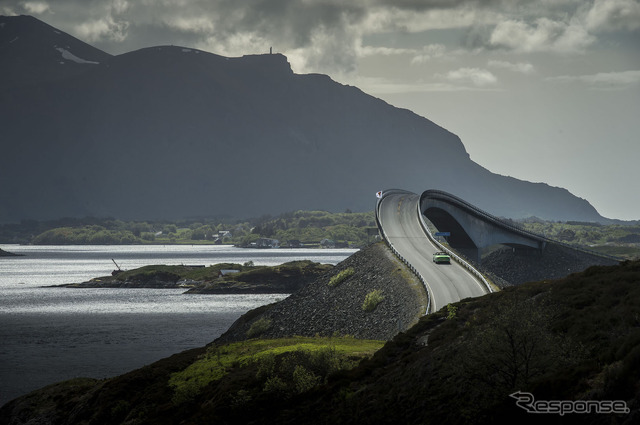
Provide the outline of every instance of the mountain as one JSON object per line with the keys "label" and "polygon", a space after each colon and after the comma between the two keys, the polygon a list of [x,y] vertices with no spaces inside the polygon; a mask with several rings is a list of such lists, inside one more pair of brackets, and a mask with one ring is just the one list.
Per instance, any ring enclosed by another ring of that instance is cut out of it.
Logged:
{"label": "mountain", "polygon": [[17,17],[0,17],[0,58],[3,64],[3,77],[0,81],[0,90],[44,83],[78,76],[93,66],[108,61],[112,56],[50,26],[35,18],[27,16]]}
{"label": "mountain", "polygon": [[376,191],[387,188],[401,188],[417,192],[434,188],[450,192],[496,215],[515,218],[532,216],[556,220],[604,221],[589,203],[563,189],[496,175],[471,161],[459,137],[409,110],[396,108],[353,87],[340,84],[321,74],[294,74],[285,56],[276,53],[229,58],[186,47],[156,46],[112,57],[34,18],[23,16],[0,18],[0,61],[7,69],[0,91],[2,139],[0,162],[0,222],[68,216],[111,216],[124,219],[150,219],[226,215],[243,217],[305,209],[365,211],[374,208]]}

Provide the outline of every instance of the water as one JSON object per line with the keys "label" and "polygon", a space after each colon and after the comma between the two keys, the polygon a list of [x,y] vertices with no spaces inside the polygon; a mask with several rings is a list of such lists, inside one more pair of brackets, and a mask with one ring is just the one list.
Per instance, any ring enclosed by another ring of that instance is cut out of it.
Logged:
{"label": "water", "polygon": [[53,288],[49,285],[83,282],[94,277],[108,275],[115,267],[112,258],[125,270],[152,264],[195,264],[208,265],[223,262],[243,263],[251,260],[257,265],[275,265],[294,260],[307,259],[322,263],[337,264],[356,250],[286,250],[282,249],[254,250],[222,246],[32,246],[2,245],[3,250],[26,255],[22,257],[0,257],[0,405],[18,396],[51,383],[75,377],[105,378],[121,374],[184,350],[205,345],[223,333],[240,315],[253,308],[283,299],[285,295],[184,295],[182,289],[99,289]]}

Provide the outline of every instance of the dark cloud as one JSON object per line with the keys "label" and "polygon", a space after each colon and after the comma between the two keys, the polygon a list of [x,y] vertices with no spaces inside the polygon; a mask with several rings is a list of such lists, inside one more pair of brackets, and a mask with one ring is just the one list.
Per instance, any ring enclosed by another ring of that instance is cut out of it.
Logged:
{"label": "dark cloud", "polygon": [[[570,51],[572,42],[582,47],[590,45],[589,32],[570,22],[575,15],[582,14],[592,28],[636,28],[633,24],[639,5],[638,0],[613,0],[609,3],[597,0],[587,3],[567,1],[491,0],[330,0],[259,0],[248,2],[225,0],[4,0],[0,14],[23,13],[31,14],[110,53],[116,54],[152,45],[173,44],[199,48],[221,54],[234,56],[262,51],[271,47],[290,56],[306,71],[328,72],[353,70],[357,61],[357,52],[363,36],[375,32],[419,32],[431,28],[458,28],[467,34],[460,38],[460,44],[469,49],[495,49],[518,50],[508,42],[517,38],[530,43],[530,51],[545,51],[545,38],[553,49]],[[543,44],[532,44],[542,35]],[[629,12],[620,19],[620,10]],[[561,32],[554,36],[553,29]],[[598,10],[608,13],[595,14]]]}

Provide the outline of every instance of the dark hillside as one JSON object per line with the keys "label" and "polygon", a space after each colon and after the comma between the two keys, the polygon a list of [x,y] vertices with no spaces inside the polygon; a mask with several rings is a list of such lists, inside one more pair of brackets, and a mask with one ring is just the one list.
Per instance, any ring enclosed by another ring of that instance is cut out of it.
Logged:
{"label": "dark hillside", "polygon": [[[546,423],[632,424],[640,418],[640,276],[640,262],[627,262],[617,266],[595,266],[557,281],[529,283],[487,296],[457,303],[454,308],[424,317],[419,324],[397,337],[376,354],[373,360],[325,391],[321,397],[310,398],[299,407],[297,419],[304,418],[312,423],[537,423],[543,418]],[[540,415],[525,413],[509,395],[517,391],[530,392],[539,400],[621,400],[631,411],[627,414],[552,414]],[[321,419],[316,415],[325,412]]]}

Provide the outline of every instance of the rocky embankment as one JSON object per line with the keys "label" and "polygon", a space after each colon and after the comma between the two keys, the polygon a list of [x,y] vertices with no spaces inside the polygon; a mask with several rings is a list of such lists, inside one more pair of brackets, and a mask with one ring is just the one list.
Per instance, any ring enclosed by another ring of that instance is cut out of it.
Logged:
{"label": "rocky embankment", "polygon": [[[264,329],[259,336],[263,338],[275,338],[294,335],[303,336],[314,336],[349,335],[357,338],[368,339],[388,340],[399,332],[407,329],[425,313],[428,298],[422,285],[408,269],[380,242],[357,252],[339,264],[330,272],[307,285],[281,302],[252,311],[240,318],[217,342],[228,342],[246,339],[249,332],[256,323],[263,323]],[[384,299],[371,311],[364,311],[363,303],[369,293],[378,290]],[[347,269],[353,269],[353,274],[337,285],[330,287],[329,282],[332,277]]]}
{"label": "rocky embankment", "polygon": [[591,266],[600,265],[615,265],[620,263],[613,259],[569,248],[565,246],[554,244],[548,244],[542,253],[536,252],[522,253],[507,247],[494,251],[483,258],[481,265],[475,264],[478,269],[489,276],[498,286],[502,288],[527,282],[559,279],[573,273],[581,272]]}

